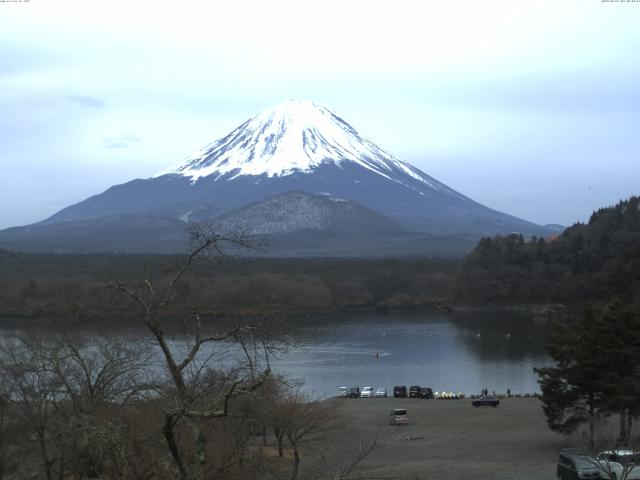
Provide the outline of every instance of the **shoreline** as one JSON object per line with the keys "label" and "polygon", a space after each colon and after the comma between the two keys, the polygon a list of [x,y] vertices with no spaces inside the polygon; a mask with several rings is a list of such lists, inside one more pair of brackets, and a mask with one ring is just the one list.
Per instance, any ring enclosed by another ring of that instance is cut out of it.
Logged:
{"label": "shoreline", "polygon": [[[254,310],[240,310],[228,312],[202,312],[203,323],[238,319],[264,321],[275,320],[287,322],[298,322],[305,319],[320,318],[336,315],[357,315],[371,313],[386,314],[406,312],[412,314],[440,312],[509,312],[553,318],[572,316],[582,308],[582,304],[545,303],[523,304],[475,304],[442,300],[435,300],[423,303],[408,305],[375,304],[357,305],[346,305],[331,309],[290,310],[266,309],[259,312]],[[21,309],[21,310],[0,311],[0,329],[12,326],[26,327],[24,321],[34,326],[55,323],[57,317],[62,319],[62,315],[56,313],[48,317],[41,313]],[[136,314],[124,315],[115,313],[107,318],[104,314],[90,313],[82,318],[68,318],[62,321],[66,325],[70,325],[79,327],[105,324],[121,326],[130,325],[140,317]]]}

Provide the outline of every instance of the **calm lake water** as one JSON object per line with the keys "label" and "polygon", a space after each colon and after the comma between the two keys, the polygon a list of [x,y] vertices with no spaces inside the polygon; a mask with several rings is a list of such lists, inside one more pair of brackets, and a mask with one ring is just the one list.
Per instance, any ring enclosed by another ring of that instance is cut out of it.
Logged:
{"label": "calm lake water", "polygon": [[[483,388],[503,394],[508,388],[514,393],[532,393],[539,390],[532,367],[548,364],[549,360],[544,351],[546,320],[515,312],[465,311],[461,312],[399,313],[383,314],[355,314],[309,319],[298,324],[290,339],[299,347],[276,355],[271,363],[274,370],[298,379],[304,379],[306,391],[313,396],[323,398],[335,395],[337,388],[342,385],[384,387],[389,391],[396,385],[418,385],[431,387],[435,391],[451,391],[469,394],[477,393]],[[114,331],[109,334],[140,338],[140,329],[136,332]],[[0,331],[0,336],[14,334],[21,329],[11,328]]]}
{"label": "calm lake water", "polygon": [[305,325],[295,337],[302,347],[279,356],[272,363],[277,370],[305,380],[305,387],[311,394],[321,397],[334,396],[339,385],[385,387],[390,391],[394,385],[414,385],[429,386],[435,391],[448,391],[477,393],[483,388],[503,393],[508,389],[515,393],[532,393],[539,390],[532,367],[550,363],[544,351],[546,324],[544,320],[517,313],[468,311],[416,314],[374,314],[342,317],[319,325]]}

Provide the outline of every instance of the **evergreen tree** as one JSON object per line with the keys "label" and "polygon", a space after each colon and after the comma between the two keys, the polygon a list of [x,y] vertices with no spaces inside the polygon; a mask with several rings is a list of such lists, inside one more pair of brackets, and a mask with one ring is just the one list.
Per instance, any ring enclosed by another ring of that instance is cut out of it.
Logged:
{"label": "evergreen tree", "polygon": [[596,341],[599,327],[593,312],[589,311],[576,326],[557,325],[547,343],[546,350],[556,363],[555,367],[546,367],[533,369],[540,377],[539,383],[542,394],[543,409],[549,426],[552,430],[567,434],[574,432],[580,425],[588,424],[590,432],[590,440],[593,441],[595,419],[605,412],[605,402],[604,387],[601,376],[605,361],[602,356],[602,345]]}
{"label": "evergreen tree", "polygon": [[580,425],[587,424],[590,429],[590,438],[593,442],[594,422],[598,416],[618,414],[620,418],[620,428],[619,443],[628,443],[633,419],[640,415],[640,316],[638,312],[617,301],[612,301],[603,309],[588,308],[580,322],[574,325],[560,325],[555,328],[547,343],[547,353],[557,362],[555,366],[534,369],[540,377],[539,383],[542,393],[543,408],[549,426],[552,430],[568,434],[576,430]]}
{"label": "evergreen tree", "polygon": [[620,421],[619,432],[619,442],[624,445],[629,442],[633,419],[640,415],[640,316],[637,312],[618,301],[612,301],[599,313],[603,327],[597,340],[607,347],[603,354],[607,369],[602,374],[602,380],[605,388],[606,400],[605,409],[612,414],[619,414]]}

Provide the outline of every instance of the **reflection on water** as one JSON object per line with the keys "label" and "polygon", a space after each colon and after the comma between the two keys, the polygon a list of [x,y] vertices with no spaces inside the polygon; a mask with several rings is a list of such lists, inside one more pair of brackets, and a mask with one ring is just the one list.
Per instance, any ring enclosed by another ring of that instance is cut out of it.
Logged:
{"label": "reflection on water", "polygon": [[[300,346],[278,354],[272,361],[274,370],[305,381],[305,389],[314,396],[323,397],[334,396],[339,385],[385,387],[390,391],[394,385],[414,385],[429,386],[435,391],[454,391],[468,394],[477,393],[483,388],[503,393],[508,389],[515,393],[532,393],[538,389],[533,367],[548,364],[550,359],[544,354],[545,322],[532,316],[509,312],[470,311],[466,312],[435,312],[419,314],[402,313],[334,316],[330,318],[313,319],[297,325],[291,334],[291,341]],[[108,332],[114,335],[137,340],[149,336],[143,327],[131,327]],[[230,364],[237,353],[218,344],[216,358]],[[0,330],[0,337],[19,332],[21,328]],[[158,359],[158,369],[162,369],[162,362]]]}
{"label": "reflection on water", "polygon": [[548,363],[544,350],[545,323],[528,316],[511,313],[474,312],[436,313],[351,316],[320,325],[303,327],[294,339],[303,347],[279,356],[273,363],[276,369],[291,376],[305,379],[307,390],[320,397],[333,396],[339,385],[368,385],[390,389],[395,385],[416,385],[429,386],[435,391],[478,392],[483,388],[503,392],[510,388],[512,392],[532,393],[538,389],[533,367]]}

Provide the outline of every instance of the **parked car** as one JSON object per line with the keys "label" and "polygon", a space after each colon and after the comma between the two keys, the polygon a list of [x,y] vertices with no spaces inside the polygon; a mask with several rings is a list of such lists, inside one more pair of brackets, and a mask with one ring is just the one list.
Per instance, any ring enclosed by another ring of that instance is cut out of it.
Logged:
{"label": "parked car", "polygon": [[434,399],[434,394],[431,388],[427,387],[421,387],[419,393],[419,398],[426,399]]}
{"label": "parked car", "polygon": [[392,409],[390,415],[390,425],[408,425],[408,418],[406,409]]}
{"label": "parked car", "polygon": [[483,396],[472,401],[472,405],[475,407],[486,406],[490,406],[495,407],[499,405],[499,399],[493,396]]}
{"label": "parked car", "polygon": [[373,388],[372,386],[366,386],[362,388],[360,395],[361,398],[373,398],[374,395]]}
{"label": "parked car", "polygon": [[556,474],[558,480],[581,480],[585,479],[592,480],[600,479],[600,469],[595,465],[595,460],[582,450],[570,448],[560,450],[557,465]]}
{"label": "parked car", "polygon": [[349,398],[359,398],[360,396],[360,389],[358,386],[354,386],[349,388],[348,395]]}
{"label": "parked car", "polygon": [[375,397],[382,398],[387,397],[387,392],[386,388],[382,387],[380,388],[378,388],[375,393]]}
{"label": "parked car", "polygon": [[345,386],[340,386],[339,388],[338,386],[337,397],[342,397],[346,398],[348,395],[348,388]]}
{"label": "parked car", "polygon": [[420,388],[422,387],[415,385],[409,387],[409,397],[412,398],[418,398],[419,396]]}
{"label": "parked car", "polygon": [[393,392],[393,396],[397,398],[403,398],[407,397],[407,391],[406,386],[394,386]]}
{"label": "parked car", "polygon": [[600,476],[604,479],[619,480],[623,478],[630,480],[636,480],[640,479],[640,452],[618,449],[620,450],[611,450],[603,452],[596,456],[596,460],[600,467]]}

